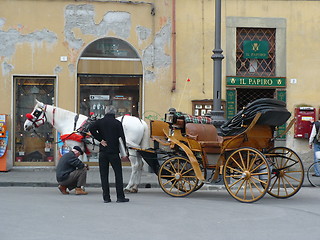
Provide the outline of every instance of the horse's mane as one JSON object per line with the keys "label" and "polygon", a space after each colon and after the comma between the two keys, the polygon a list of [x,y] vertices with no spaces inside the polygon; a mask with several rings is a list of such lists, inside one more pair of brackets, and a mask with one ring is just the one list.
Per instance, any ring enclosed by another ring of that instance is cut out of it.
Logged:
{"label": "horse's mane", "polygon": [[[47,109],[48,107],[52,109],[51,111],[53,111],[54,107],[56,109],[55,112],[57,118],[58,118],[68,115],[73,115],[73,116],[77,115],[77,113],[71,111],[58,107],[51,105],[47,105]],[[81,115],[85,117],[88,117],[82,114],[78,114],[80,115]]]}
{"label": "horse's mane", "polygon": [[68,114],[68,115],[72,115],[70,114],[76,115],[76,113],[70,111],[62,108],[51,105],[47,105],[47,108],[51,108],[53,111],[54,107],[56,109],[55,112],[57,118],[59,118]]}

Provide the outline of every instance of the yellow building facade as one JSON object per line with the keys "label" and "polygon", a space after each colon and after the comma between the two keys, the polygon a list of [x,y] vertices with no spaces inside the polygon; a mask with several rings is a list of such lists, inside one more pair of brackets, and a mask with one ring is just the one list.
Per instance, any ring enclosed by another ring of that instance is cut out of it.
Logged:
{"label": "yellow building facade", "polygon": [[[213,99],[213,62],[211,58],[214,47],[215,7],[215,0],[195,0],[103,1],[23,0],[2,0],[0,11],[0,95],[0,114],[7,114],[9,139],[7,161],[8,166],[18,166],[55,165],[59,150],[54,143],[59,140],[47,125],[40,133],[40,140],[33,134],[22,131],[26,113],[31,112],[35,104],[35,99],[75,112],[87,115],[93,111],[98,117],[103,115],[103,104],[115,104],[120,110],[119,114],[130,114],[146,119],[162,119],[166,111],[171,107],[183,112],[194,114],[194,102]],[[320,2],[312,1],[222,0],[221,12],[222,46],[224,58],[222,62],[222,100],[226,103],[224,107],[226,118],[229,118],[248,102],[257,98],[268,97],[285,100],[293,118],[295,106],[306,105],[319,109],[316,80],[319,67],[318,20]],[[293,128],[281,143],[295,150],[305,162],[313,161],[306,138],[295,138]],[[246,44],[256,44],[267,47],[258,57],[243,57],[251,52],[242,47]],[[268,56],[261,57],[267,50]]]}

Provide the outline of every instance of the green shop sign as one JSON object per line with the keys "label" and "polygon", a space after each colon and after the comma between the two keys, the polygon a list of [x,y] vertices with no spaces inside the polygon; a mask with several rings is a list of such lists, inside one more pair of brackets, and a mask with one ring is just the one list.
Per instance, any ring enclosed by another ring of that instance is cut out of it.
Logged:
{"label": "green shop sign", "polygon": [[244,41],[243,44],[243,49],[244,53],[243,56],[244,58],[253,59],[268,59],[269,45],[268,41]]}
{"label": "green shop sign", "polygon": [[227,77],[227,86],[250,86],[269,87],[285,87],[286,85],[286,78],[284,77],[273,78],[255,77]]}
{"label": "green shop sign", "polygon": [[227,89],[226,92],[226,112],[227,120],[230,120],[236,113],[236,90],[231,89]]}

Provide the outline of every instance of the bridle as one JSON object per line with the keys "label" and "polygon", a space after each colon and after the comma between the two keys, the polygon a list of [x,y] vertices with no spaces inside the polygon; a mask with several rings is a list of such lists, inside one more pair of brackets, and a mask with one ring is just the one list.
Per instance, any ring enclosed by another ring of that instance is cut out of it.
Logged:
{"label": "bridle", "polygon": [[[36,128],[37,128],[45,124],[46,121],[47,123],[47,118],[46,113],[47,109],[47,105],[43,105],[41,106],[36,106],[32,112],[26,114],[26,118],[31,122],[32,122],[32,125],[34,133],[40,138],[43,138],[36,132]],[[75,117],[74,122],[74,130],[70,134],[63,138],[66,140],[74,134],[81,133],[82,125],[77,129],[76,130],[76,126],[79,116],[79,114],[78,113]],[[52,125],[54,128],[55,122],[55,117],[56,107],[53,107],[52,112]],[[95,146],[95,142],[93,140],[92,143],[93,147]],[[55,143],[63,142],[62,138],[60,136],[61,140],[61,141]],[[85,123],[87,121],[86,119]]]}
{"label": "bridle", "polygon": [[47,117],[45,112],[46,112],[47,105],[43,105],[45,106],[43,108],[39,107],[40,108],[35,108],[32,113],[27,113],[26,116],[28,120],[32,122],[32,126],[36,128],[37,128],[41,126],[47,121]]}

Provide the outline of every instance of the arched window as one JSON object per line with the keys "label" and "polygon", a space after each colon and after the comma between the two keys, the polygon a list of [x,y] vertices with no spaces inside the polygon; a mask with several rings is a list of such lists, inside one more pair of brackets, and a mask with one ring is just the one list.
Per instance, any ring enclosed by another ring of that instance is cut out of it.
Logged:
{"label": "arched window", "polygon": [[105,38],[97,40],[96,41],[92,43],[86,48],[81,57],[82,58],[112,58],[139,59],[139,57],[134,49],[126,42],[120,39],[112,38]]}

